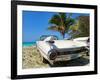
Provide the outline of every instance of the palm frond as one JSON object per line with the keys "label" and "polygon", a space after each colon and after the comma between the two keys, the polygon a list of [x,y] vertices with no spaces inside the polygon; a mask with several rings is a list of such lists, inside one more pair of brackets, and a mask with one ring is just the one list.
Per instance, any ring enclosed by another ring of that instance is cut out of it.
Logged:
{"label": "palm frond", "polygon": [[66,13],[59,13],[60,18],[62,22],[62,25],[65,26],[66,20]]}
{"label": "palm frond", "polygon": [[66,24],[65,22],[66,27],[65,29],[67,33],[68,32],[71,25],[72,26],[74,23],[75,25],[75,20],[71,18],[67,18],[69,19],[66,19]]}
{"label": "palm frond", "polygon": [[55,14],[49,21],[50,24],[61,25],[61,22],[60,24],[61,20],[58,14]]}
{"label": "palm frond", "polygon": [[48,26],[48,30],[51,30],[60,32],[64,39],[66,33],[67,33],[70,26],[74,24],[75,20],[71,18],[71,16],[72,14],[65,15],[67,14],[65,13],[58,13],[54,15],[53,15],[51,19],[49,21],[50,24],[52,24],[49,28]]}
{"label": "palm frond", "polygon": [[49,29],[47,30],[51,30],[58,31],[59,30],[58,26],[51,26],[47,28]]}

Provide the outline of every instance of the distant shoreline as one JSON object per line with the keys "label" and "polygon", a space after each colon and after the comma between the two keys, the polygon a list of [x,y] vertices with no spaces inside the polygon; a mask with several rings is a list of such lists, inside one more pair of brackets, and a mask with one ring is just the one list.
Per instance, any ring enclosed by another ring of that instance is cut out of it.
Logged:
{"label": "distant shoreline", "polygon": [[29,47],[36,46],[36,42],[23,42],[22,45],[24,47]]}
{"label": "distant shoreline", "polygon": [[23,48],[33,48],[37,46],[35,45],[31,45],[33,46],[23,46]]}

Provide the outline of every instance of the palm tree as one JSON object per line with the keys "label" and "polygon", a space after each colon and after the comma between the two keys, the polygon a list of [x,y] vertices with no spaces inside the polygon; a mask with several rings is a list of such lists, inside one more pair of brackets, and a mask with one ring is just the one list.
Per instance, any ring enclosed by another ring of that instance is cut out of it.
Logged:
{"label": "palm tree", "polygon": [[63,37],[64,39],[65,37],[66,32],[67,33],[70,26],[74,24],[75,20],[74,22],[74,18],[73,20],[71,17],[72,14],[60,13],[56,13],[58,14],[53,15],[51,19],[50,18],[49,22],[51,25],[52,26],[48,27],[48,30],[52,30],[60,32],[60,33]]}

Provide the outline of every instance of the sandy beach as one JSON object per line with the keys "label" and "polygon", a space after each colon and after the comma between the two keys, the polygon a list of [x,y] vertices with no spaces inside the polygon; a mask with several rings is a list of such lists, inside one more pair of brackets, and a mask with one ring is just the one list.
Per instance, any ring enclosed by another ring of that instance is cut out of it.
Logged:
{"label": "sandy beach", "polygon": [[23,69],[30,68],[35,68],[48,67],[48,64],[44,64],[42,61],[42,59],[39,52],[38,51],[36,47],[37,46],[33,46],[29,47],[23,47],[22,54],[22,65]]}
{"label": "sandy beach", "polygon": [[82,66],[89,65],[89,56],[84,55],[84,56],[81,57],[74,60],[62,62],[60,62],[54,63],[56,64],[52,66],[48,63],[46,64],[42,62],[42,57],[41,57],[39,52],[36,47],[37,46],[33,46],[29,47],[23,47],[22,52],[22,67],[23,69],[36,68],[42,68],[55,67],[63,67],[76,66]]}

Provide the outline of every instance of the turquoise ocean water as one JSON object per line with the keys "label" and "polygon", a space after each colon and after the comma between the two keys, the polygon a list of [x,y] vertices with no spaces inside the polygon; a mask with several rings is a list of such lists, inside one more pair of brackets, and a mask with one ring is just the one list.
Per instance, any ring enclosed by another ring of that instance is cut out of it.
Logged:
{"label": "turquoise ocean water", "polygon": [[36,42],[24,42],[22,43],[23,47],[35,46],[36,44]]}

